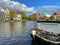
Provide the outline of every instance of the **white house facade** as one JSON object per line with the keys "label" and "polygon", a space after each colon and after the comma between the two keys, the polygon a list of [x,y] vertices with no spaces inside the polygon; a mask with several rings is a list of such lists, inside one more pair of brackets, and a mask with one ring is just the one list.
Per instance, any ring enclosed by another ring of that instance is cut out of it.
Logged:
{"label": "white house facade", "polygon": [[13,16],[13,20],[21,21],[22,19],[20,14],[17,14],[14,18]]}
{"label": "white house facade", "polygon": [[[6,20],[4,21],[9,20],[10,20],[10,18],[9,11],[11,10],[5,9],[0,9],[0,19],[2,20]],[[13,20],[20,21],[22,20],[21,15],[16,13],[16,15],[14,15]]]}
{"label": "white house facade", "polygon": [[0,19],[7,20],[9,20],[9,12],[8,14],[9,10],[1,9],[0,10]]}

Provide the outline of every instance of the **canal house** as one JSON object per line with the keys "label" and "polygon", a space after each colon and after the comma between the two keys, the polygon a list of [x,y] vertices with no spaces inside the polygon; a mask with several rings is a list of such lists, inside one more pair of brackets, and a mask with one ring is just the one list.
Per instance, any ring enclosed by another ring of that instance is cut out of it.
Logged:
{"label": "canal house", "polygon": [[35,20],[41,20],[42,18],[42,14],[41,13],[37,13],[33,15],[38,19]]}
{"label": "canal house", "polygon": [[21,21],[22,19],[20,14],[16,14],[13,18],[13,20],[17,21]]}
{"label": "canal house", "polygon": [[9,20],[10,16],[9,18],[9,10],[5,9],[0,9],[0,20]]}
{"label": "canal house", "polygon": [[60,12],[57,12],[52,14],[54,15],[56,20],[60,21]]}

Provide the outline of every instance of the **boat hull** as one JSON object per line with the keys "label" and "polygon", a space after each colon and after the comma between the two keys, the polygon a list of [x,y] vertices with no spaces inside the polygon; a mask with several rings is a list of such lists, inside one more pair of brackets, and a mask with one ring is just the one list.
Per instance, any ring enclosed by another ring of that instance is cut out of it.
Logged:
{"label": "boat hull", "polygon": [[48,41],[44,40],[36,35],[35,34],[34,38],[32,34],[30,34],[32,38],[35,42],[36,43],[39,45],[60,45],[60,43],[55,43]]}

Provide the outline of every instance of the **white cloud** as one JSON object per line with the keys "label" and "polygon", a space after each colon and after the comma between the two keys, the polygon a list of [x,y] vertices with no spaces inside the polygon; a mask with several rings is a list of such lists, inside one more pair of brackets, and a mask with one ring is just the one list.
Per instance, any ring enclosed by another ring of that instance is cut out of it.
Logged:
{"label": "white cloud", "polygon": [[26,5],[19,2],[8,0],[0,0],[0,7],[5,8],[14,9],[12,10],[20,11],[29,12],[33,12],[34,10],[34,8],[32,7],[27,7]]}
{"label": "white cloud", "polygon": [[11,0],[0,0],[0,2],[4,2],[9,1]]}
{"label": "white cloud", "polygon": [[41,8],[60,8],[60,6],[52,5],[54,6],[44,6]]}
{"label": "white cloud", "polygon": [[37,10],[38,12],[47,13],[51,14],[55,12],[60,12],[60,6],[54,5],[50,6],[46,6],[38,7]]}

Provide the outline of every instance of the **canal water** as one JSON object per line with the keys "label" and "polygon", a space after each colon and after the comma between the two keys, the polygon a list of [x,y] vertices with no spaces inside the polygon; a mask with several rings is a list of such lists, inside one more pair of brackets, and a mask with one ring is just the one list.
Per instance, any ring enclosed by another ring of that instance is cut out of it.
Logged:
{"label": "canal water", "polygon": [[30,33],[31,29],[37,27],[37,23],[33,21],[29,21],[25,22],[0,22],[0,45],[36,45],[32,43],[35,43],[33,42],[31,36],[30,38]]}
{"label": "canal water", "polygon": [[[60,29],[60,28],[59,28],[60,24],[56,23],[38,23],[34,21],[28,21],[24,22],[0,22],[0,45],[38,45],[33,41],[32,40],[32,39],[30,35],[30,32],[32,28],[37,28],[37,27],[42,29],[42,28],[46,30],[47,31],[54,32],[55,33],[59,33],[60,31],[59,29]],[[44,45],[43,43],[42,45]]]}
{"label": "canal water", "polygon": [[52,32],[56,34],[56,33],[60,33],[60,24],[58,23],[38,23],[38,27],[39,29],[43,29],[49,32]]}

